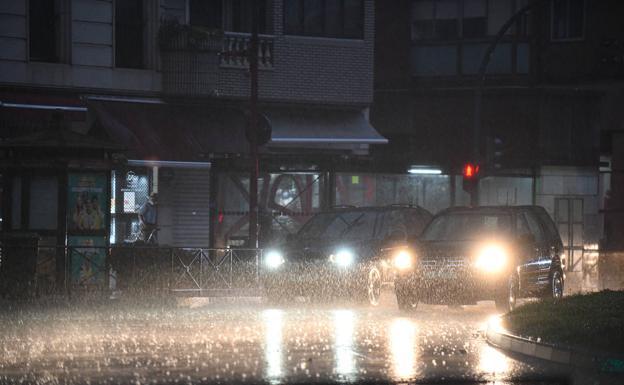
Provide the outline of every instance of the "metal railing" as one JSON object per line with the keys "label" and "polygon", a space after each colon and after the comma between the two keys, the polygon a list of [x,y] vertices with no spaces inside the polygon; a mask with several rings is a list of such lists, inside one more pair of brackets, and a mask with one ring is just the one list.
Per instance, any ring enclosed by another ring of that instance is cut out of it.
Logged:
{"label": "metal railing", "polygon": [[43,262],[48,263],[51,258],[65,260],[62,283],[55,277],[51,277],[56,283],[53,292],[71,295],[83,292],[103,292],[120,291],[125,295],[158,295],[169,294],[182,296],[245,295],[249,293],[257,294],[260,287],[259,276],[259,268],[262,257],[262,249],[247,249],[129,245],[117,246],[7,246],[0,243],[0,253],[2,260],[0,267],[0,296],[29,297],[44,294],[36,285],[40,280],[38,268]]}

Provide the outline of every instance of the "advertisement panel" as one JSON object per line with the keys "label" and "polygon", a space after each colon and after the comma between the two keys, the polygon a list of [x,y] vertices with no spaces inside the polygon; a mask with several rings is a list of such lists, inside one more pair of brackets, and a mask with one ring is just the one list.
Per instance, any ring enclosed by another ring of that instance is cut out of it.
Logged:
{"label": "advertisement panel", "polygon": [[68,244],[70,248],[70,258],[71,264],[70,268],[71,280],[73,284],[88,286],[105,284],[106,256],[106,238],[95,236],[70,236],[68,240]]}
{"label": "advertisement panel", "polygon": [[91,173],[69,174],[68,203],[69,215],[68,219],[69,229],[70,233],[95,232],[106,231],[106,215],[108,194],[107,193],[107,180],[105,174]]}

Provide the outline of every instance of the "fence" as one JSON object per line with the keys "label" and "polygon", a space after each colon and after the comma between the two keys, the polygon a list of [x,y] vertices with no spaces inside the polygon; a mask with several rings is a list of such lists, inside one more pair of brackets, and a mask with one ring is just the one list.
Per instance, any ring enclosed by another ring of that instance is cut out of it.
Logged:
{"label": "fence", "polygon": [[[204,248],[130,245],[105,247],[91,246],[55,246],[56,257],[65,256],[64,282],[53,290],[72,294],[84,292],[97,292],[108,293],[112,290],[119,290],[126,295],[139,295],[156,296],[166,294],[181,296],[206,296],[257,295],[259,287],[259,266],[262,256],[262,249]],[[43,293],[36,287],[37,279],[36,265],[41,253],[49,258],[51,246],[17,247],[2,244],[0,248],[2,259],[0,266],[0,282],[14,282],[10,285],[1,285],[0,290],[2,295],[15,296],[31,296]],[[23,266],[24,254],[29,254],[30,266]]]}

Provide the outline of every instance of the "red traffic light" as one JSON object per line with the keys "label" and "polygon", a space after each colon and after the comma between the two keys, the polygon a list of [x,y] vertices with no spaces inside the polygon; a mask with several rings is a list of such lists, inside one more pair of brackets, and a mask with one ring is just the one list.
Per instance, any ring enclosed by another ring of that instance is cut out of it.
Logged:
{"label": "red traffic light", "polygon": [[468,163],[464,165],[463,170],[463,177],[466,179],[472,179],[476,177],[479,171],[479,165]]}

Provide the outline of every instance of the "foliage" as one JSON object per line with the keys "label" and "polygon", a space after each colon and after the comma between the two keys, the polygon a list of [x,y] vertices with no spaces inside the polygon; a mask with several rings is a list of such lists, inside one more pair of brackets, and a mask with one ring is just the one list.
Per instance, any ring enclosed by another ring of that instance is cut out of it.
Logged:
{"label": "foliage", "polygon": [[158,41],[160,48],[164,50],[171,49],[208,50],[219,48],[221,44],[223,35],[223,31],[219,29],[210,29],[179,23],[177,19],[162,19],[158,34]]}
{"label": "foliage", "polygon": [[539,338],[544,342],[619,353],[624,353],[624,291],[605,291],[583,295],[573,295],[560,300],[546,299],[519,307],[503,317],[504,326],[514,334],[534,338]]}

